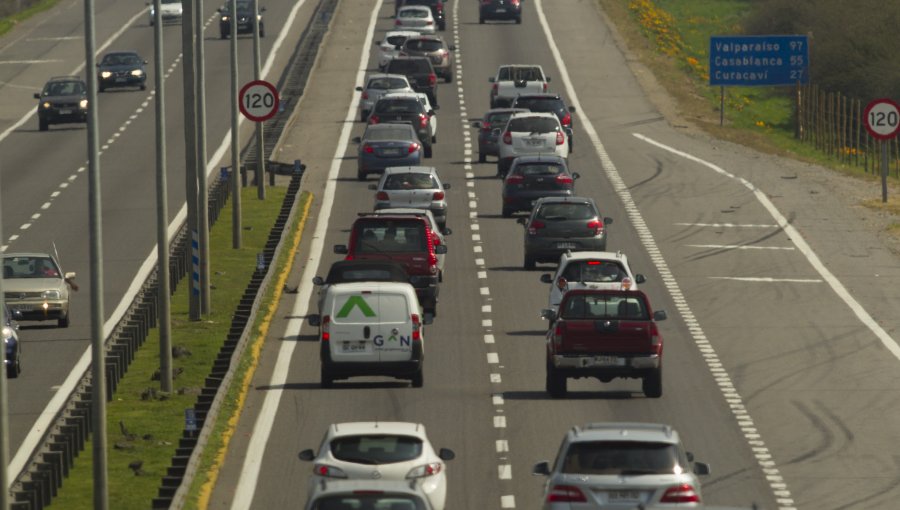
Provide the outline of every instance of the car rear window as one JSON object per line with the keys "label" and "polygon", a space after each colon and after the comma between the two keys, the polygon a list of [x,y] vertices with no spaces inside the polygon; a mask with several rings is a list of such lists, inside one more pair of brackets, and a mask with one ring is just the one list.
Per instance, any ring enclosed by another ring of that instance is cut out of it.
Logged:
{"label": "car rear window", "polygon": [[356,252],[362,254],[395,253],[418,252],[427,251],[427,241],[425,237],[425,228],[424,220],[418,220],[407,222],[389,222],[359,226],[359,238],[355,248]]}
{"label": "car rear window", "polygon": [[537,162],[535,163],[525,163],[516,165],[513,171],[514,174],[528,177],[533,176],[555,176],[564,172],[562,165],[542,162]]}
{"label": "car rear window", "polygon": [[401,435],[373,435],[346,436],[333,439],[330,444],[331,453],[337,460],[372,465],[378,465],[409,461],[421,457],[423,450],[423,441],[417,437]]}
{"label": "car rear window", "polygon": [[419,113],[423,110],[423,106],[419,100],[414,98],[408,99],[397,99],[381,100],[377,102],[374,111],[380,113]]}
{"label": "car rear window", "polygon": [[421,9],[401,9],[399,13],[399,18],[427,18],[430,14],[429,10]]}
{"label": "car rear window", "polygon": [[353,493],[355,494],[326,496],[316,500],[311,508],[315,510],[425,510],[425,505],[420,498],[401,494],[383,494]]}
{"label": "car rear window", "polygon": [[443,48],[443,45],[441,41],[426,39],[408,39],[405,43],[406,48],[410,50],[417,51],[432,52],[437,51]]}
{"label": "car rear window", "polygon": [[398,128],[378,129],[367,129],[363,137],[365,141],[407,140],[414,140],[416,136],[411,127],[407,128],[397,127]]}
{"label": "car rear window", "polygon": [[330,284],[365,281],[392,281],[403,282],[408,281],[408,275],[402,272],[389,268],[370,267],[368,268],[344,268],[330,271],[326,282]]}
{"label": "car rear window", "polygon": [[389,78],[371,78],[367,86],[368,89],[381,90],[391,90],[407,88],[409,86],[407,81],[400,78],[393,77]]}
{"label": "car rear window", "polygon": [[386,38],[386,41],[390,44],[395,45],[393,46],[399,45],[404,43],[405,41],[409,36],[403,35],[393,35],[395,36],[390,36]]}
{"label": "car rear window", "polygon": [[566,453],[561,466],[561,471],[568,474],[607,475],[674,474],[679,466],[677,448],[669,443],[614,441],[580,442],[571,444]]}
{"label": "car rear window", "polygon": [[561,276],[569,281],[588,282],[621,282],[623,278],[627,277],[627,273],[623,265],[616,261],[590,260],[585,260],[581,261],[574,261],[567,264]]}
{"label": "car rear window", "polygon": [[524,108],[534,112],[547,112],[559,114],[565,112],[565,103],[560,99],[548,98],[518,97],[514,102],[513,106],[519,108]]}
{"label": "car rear window", "polygon": [[505,67],[500,69],[498,80],[510,80],[543,81],[540,70],[537,68],[521,67]]}
{"label": "car rear window", "polygon": [[562,319],[585,320],[607,319],[612,320],[648,320],[649,316],[643,302],[639,297],[631,296],[600,294],[577,294],[568,296],[561,308]]}
{"label": "car rear window", "polygon": [[525,117],[523,118],[512,118],[509,122],[509,131],[514,132],[543,133],[556,132],[559,128],[559,124],[556,119],[545,117]]}
{"label": "car rear window", "polygon": [[435,189],[439,186],[433,175],[421,173],[403,173],[399,174],[391,174],[386,177],[383,187],[384,190],[418,190]]}
{"label": "car rear window", "polygon": [[549,203],[541,205],[534,217],[538,219],[544,219],[552,221],[557,220],[570,220],[589,219],[598,216],[588,203]]}
{"label": "car rear window", "polygon": [[392,73],[408,75],[418,73],[425,73],[430,71],[428,60],[420,59],[403,59],[405,60],[394,59],[389,63],[388,71]]}

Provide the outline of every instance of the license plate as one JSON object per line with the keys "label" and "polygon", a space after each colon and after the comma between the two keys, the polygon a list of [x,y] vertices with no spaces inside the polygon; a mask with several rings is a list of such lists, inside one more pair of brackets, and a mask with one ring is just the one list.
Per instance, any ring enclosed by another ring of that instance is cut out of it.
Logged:
{"label": "license plate", "polygon": [[366,346],[366,342],[362,340],[357,341],[346,341],[342,342],[342,352],[361,352],[365,351]]}
{"label": "license plate", "polygon": [[389,157],[397,157],[401,155],[399,149],[394,148],[390,148],[388,149],[383,149],[381,152],[382,156]]}
{"label": "license plate", "polygon": [[[625,359],[614,356],[598,356],[594,358],[594,364],[601,366],[624,366]],[[638,493],[635,491],[617,491],[620,492],[626,492],[636,494]]]}
{"label": "license plate", "polygon": [[33,310],[35,308],[31,305],[24,304],[22,305],[10,305],[10,308],[14,310],[19,310],[17,311],[25,312]]}
{"label": "license plate", "polygon": [[544,143],[542,139],[538,139],[536,140],[527,140],[527,144],[530,146],[542,146]]}
{"label": "license plate", "polygon": [[494,11],[497,13],[505,13],[506,11],[506,9],[504,8],[498,8]]}
{"label": "license plate", "polygon": [[60,109],[59,112],[60,115],[68,115],[72,113],[72,110],[70,109]]}
{"label": "license plate", "polygon": [[640,492],[631,490],[618,490],[616,491],[608,491],[608,497],[609,501],[615,501],[619,502],[630,501],[640,501],[641,497]]}
{"label": "license plate", "polygon": [[564,242],[561,242],[557,243],[557,248],[560,249],[573,249],[577,248],[576,243]]}
{"label": "license plate", "polygon": [[115,82],[116,81],[118,83],[122,83],[126,82],[126,78],[120,77],[121,78],[116,78]]}

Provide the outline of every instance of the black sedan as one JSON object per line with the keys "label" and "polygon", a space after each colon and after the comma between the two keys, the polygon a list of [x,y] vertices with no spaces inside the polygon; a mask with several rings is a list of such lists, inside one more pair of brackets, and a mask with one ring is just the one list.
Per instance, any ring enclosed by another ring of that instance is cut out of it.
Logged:
{"label": "black sedan", "polygon": [[[232,20],[237,23],[237,34],[253,34],[253,2],[250,0],[238,0],[236,3],[236,14],[231,13],[231,1],[226,2],[224,6],[218,9],[220,13],[220,39],[226,39],[230,36]],[[265,31],[263,18],[261,13],[265,11],[265,7],[259,7],[259,12],[257,13],[260,38],[265,37]]]}
{"label": "black sedan", "polygon": [[102,92],[107,89],[121,87],[139,87],[141,91],[146,89],[146,80],[147,76],[145,68],[147,61],[135,52],[112,52],[106,54],[97,65],[98,71],[98,91]]}
{"label": "black sedan", "polygon": [[524,210],[530,211],[533,205],[538,199],[546,197],[568,197],[574,195],[574,181],[580,177],[577,172],[571,174],[564,159],[555,155],[537,155],[535,156],[524,156],[514,159],[511,168],[504,180],[502,191],[502,213],[503,217],[509,217],[515,212]]}

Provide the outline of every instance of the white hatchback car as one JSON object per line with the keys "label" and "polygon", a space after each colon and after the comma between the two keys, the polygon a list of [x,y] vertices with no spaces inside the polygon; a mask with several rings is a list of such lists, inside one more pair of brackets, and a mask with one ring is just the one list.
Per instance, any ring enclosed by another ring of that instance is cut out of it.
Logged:
{"label": "white hatchback car", "polygon": [[415,94],[406,76],[397,74],[373,74],[367,80],[365,86],[356,87],[357,91],[362,92],[358,107],[360,121],[366,122],[375,104],[381,98],[390,93],[404,93]]}
{"label": "white hatchback car", "polygon": [[406,482],[382,480],[340,480],[328,481],[322,480],[314,486],[308,497],[304,510],[352,510],[361,509],[384,510],[433,510],[434,508],[415,480]]}
{"label": "white hatchback car", "polygon": [[447,220],[448,208],[445,190],[450,188],[450,183],[442,183],[435,167],[421,166],[409,166],[405,167],[390,167],[386,168],[377,185],[370,185],[370,189],[376,191],[374,210],[398,207],[406,207],[430,210],[440,228],[444,228]]}
{"label": "white hatchback car", "polygon": [[407,30],[414,31],[425,34],[434,34],[436,30],[436,24],[430,8],[431,7],[418,5],[405,6],[400,8],[395,19],[395,30]]}
{"label": "white hatchback car", "polygon": [[455,452],[443,447],[436,453],[427,436],[424,425],[410,422],[350,422],[333,424],[328,429],[317,454],[313,449],[302,450],[298,456],[301,460],[314,462],[313,475],[309,480],[310,492],[323,480],[345,479],[354,480],[358,479],[399,480],[418,480],[420,489],[425,493],[435,510],[444,510],[447,490],[446,462],[455,458]]}
{"label": "white hatchback car", "polygon": [[627,256],[621,252],[584,251],[562,253],[555,274],[541,274],[541,281],[545,283],[552,283],[549,298],[549,308],[555,311],[558,307],[565,292],[578,289],[616,290],[639,290],[637,285],[646,282],[643,274],[634,274],[629,265]]}
{"label": "white hatchback car", "polygon": [[514,158],[523,155],[546,154],[553,154],[566,159],[569,153],[569,147],[567,135],[555,113],[545,112],[524,112],[512,114],[500,136],[499,147],[498,174],[505,177]]}
{"label": "white hatchback car", "polygon": [[403,45],[407,38],[420,35],[418,31],[404,30],[393,30],[386,33],[383,40],[375,41],[378,46],[379,53],[378,62],[379,69],[383,70],[391,60],[399,55],[400,51],[398,48]]}

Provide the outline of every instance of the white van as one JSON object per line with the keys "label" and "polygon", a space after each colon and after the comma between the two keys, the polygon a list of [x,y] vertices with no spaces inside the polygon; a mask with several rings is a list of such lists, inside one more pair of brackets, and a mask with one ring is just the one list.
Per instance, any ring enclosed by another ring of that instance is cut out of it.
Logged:
{"label": "white van", "polygon": [[320,328],[321,387],[330,387],[335,379],[343,379],[354,376],[386,376],[411,380],[413,387],[421,387],[423,383],[424,338],[423,325],[431,323],[431,315],[424,316],[412,284],[396,282],[354,282],[328,286],[319,315],[308,316],[309,324]]}

